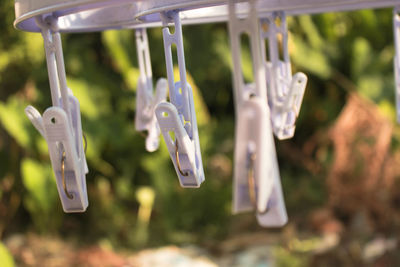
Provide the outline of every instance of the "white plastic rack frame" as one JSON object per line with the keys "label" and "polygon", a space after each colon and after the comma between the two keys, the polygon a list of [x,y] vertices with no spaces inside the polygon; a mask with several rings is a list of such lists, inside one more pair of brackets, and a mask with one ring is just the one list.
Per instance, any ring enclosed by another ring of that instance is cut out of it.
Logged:
{"label": "white plastic rack frame", "polygon": [[[83,150],[79,103],[67,86],[61,45],[60,32],[83,32],[127,28],[136,29],[136,36],[140,75],[138,84],[136,128],[141,131],[147,130],[146,150],[157,150],[160,130],[162,132],[181,185],[185,187],[198,187],[204,180],[192,90],[187,82],[182,35],[182,24],[190,24],[229,21],[229,25],[234,65],[234,86],[237,123],[236,130],[234,212],[256,209],[259,222],[265,226],[282,226],[287,220],[281,187],[272,132],[280,139],[290,138],[294,133],[295,121],[299,111],[307,78],[301,73],[292,75],[287,47],[287,27],[285,21],[286,16],[400,6],[400,0],[266,0],[252,1],[200,0],[15,0],[16,19],[14,24],[16,28],[27,31],[41,32],[44,38],[53,106],[42,115],[32,107],[25,109],[29,118],[48,143],[50,155],[63,208],[67,212],[80,212],[88,208],[85,177],[88,170]],[[163,79],[158,80],[154,91],[146,28],[163,26],[163,30],[168,82]],[[249,34],[252,48],[253,67],[255,79],[255,84],[244,84],[241,69],[239,36],[244,33]],[[396,96],[399,119],[400,115],[399,63],[400,59],[399,20],[397,8],[394,15],[396,54],[395,60]],[[174,81],[171,44],[177,45],[178,61],[181,81]],[[171,103],[165,103],[166,84],[168,84]],[[264,41],[268,41],[269,59],[265,52]],[[171,34],[167,26],[173,24],[176,32]],[[278,45],[283,50],[283,58],[279,58]],[[280,25],[274,23],[277,16],[281,21]],[[277,35],[281,35],[282,42],[278,42]]]}

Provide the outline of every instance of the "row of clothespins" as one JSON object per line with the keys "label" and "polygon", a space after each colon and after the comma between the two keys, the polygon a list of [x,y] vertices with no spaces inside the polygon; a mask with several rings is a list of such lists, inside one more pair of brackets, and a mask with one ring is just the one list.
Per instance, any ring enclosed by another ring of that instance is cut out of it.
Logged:
{"label": "row of clothespins", "polygon": [[[233,64],[233,86],[235,99],[236,117],[234,165],[234,190],[233,213],[254,210],[261,225],[271,227],[284,225],[288,220],[283,196],[273,134],[280,140],[291,138],[294,134],[296,120],[299,114],[308,78],[302,73],[292,74],[288,48],[288,33],[285,12],[274,12],[262,18],[258,16],[255,4],[256,0],[251,0],[249,13],[246,18],[239,17],[236,11],[236,4],[229,0],[229,32],[231,44]],[[138,131],[147,131],[146,149],[151,152],[158,149],[161,133],[167,145],[170,156],[182,187],[197,188],[205,181],[192,89],[187,81],[182,32],[182,27],[178,9],[161,13],[167,75],[167,79],[159,78],[154,89],[148,39],[145,27],[136,30],[136,41],[140,73],[137,89],[135,126]],[[88,206],[86,183],[87,166],[82,131],[79,103],[67,85],[58,21],[55,16],[37,16],[36,21],[41,30],[44,40],[53,107],[47,109],[42,115],[32,106],[26,107],[26,113],[35,127],[47,141],[51,161],[56,178],[59,195],[65,212],[84,212]],[[242,73],[241,50],[241,37],[245,33],[249,38],[254,79],[254,83],[246,84]],[[180,81],[175,80],[173,70],[172,44],[176,46],[180,77]],[[400,44],[400,19],[396,11],[394,17],[396,44]],[[397,53],[395,63],[396,68],[397,88],[400,87],[400,53]],[[400,89],[397,95],[397,106],[400,111]],[[172,35],[169,29],[171,23],[176,28]],[[170,102],[166,102],[168,90]]]}

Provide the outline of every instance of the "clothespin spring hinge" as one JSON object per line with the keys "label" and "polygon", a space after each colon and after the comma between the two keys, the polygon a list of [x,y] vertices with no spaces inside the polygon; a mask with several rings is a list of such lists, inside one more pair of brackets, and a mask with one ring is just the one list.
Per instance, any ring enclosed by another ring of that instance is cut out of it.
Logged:
{"label": "clothespin spring hinge", "polygon": [[176,138],[175,143],[175,157],[177,165],[177,167],[181,175],[186,177],[190,174],[187,172],[183,172],[181,166],[179,158],[179,152],[178,141]]}

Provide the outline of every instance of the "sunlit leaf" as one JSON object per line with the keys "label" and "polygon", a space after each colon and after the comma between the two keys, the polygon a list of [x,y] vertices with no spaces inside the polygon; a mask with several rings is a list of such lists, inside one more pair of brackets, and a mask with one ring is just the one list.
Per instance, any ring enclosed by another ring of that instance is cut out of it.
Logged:
{"label": "sunlit leaf", "polygon": [[24,110],[27,104],[15,97],[11,97],[6,103],[0,101],[0,120],[3,126],[12,137],[24,148],[28,148],[30,143],[30,137],[28,129],[34,127],[30,123],[24,112]]}
{"label": "sunlit leaf", "polygon": [[2,267],[13,267],[15,266],[13,258],[11,254],[8,250],[3,243],[0,242],[0,262]]}

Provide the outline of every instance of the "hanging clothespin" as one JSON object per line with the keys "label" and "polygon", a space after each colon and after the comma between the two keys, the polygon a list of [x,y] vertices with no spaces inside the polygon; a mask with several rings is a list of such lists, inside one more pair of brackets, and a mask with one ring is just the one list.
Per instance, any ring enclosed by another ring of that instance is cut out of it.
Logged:
{"label": "hanging clothespin", "polygon": [[[169,92],[171,104],[166,102],[158,104],[155,111],[159,125],[170,154],[170,156],[182,187],[199,187],[205,178],[204,175],[196,117],[193,98],[192,88],[187,82],[182,33],[182,27],[178,11],[170,11],[161,13],[161,17],[163,22],[163,34]],[[173,67],[172,50],[172,45],[176,45],[180,77],[180,81],[175,82]],[[169,32],[168,23],[173,23],[175,30],[174,35]]]}
{"label": "hanging clothespin", "polygon": [[25,110],[25,112],[32,123],[47,142],[51,161],[56,180],[59,195],[65,212],[84,212],[88,206],[88,201],[86,185],[86,175],[88,171],[83,144],[83,140],[80,111],[80,106],[78,100],[74,97],[72,92],[67,86],[66,76],[62,48],[61,37],[59,31],[57,18],[50,16],[44,18],[40,16],[36,18],[36,22],[41,29],[44,42],[51,92],[53,107],[47,108],[42,117],[34,107],[28,106]]}
{"label": "hanging clothespin", "polygon": [[147,36],[147,32],[145,28],[136,29],[136,41],[140,75],[137,86],[136,105],[136,109],[135,126],[137,131],[147,131],[146,144],[146,151],[153,152],[158,149],[160,140],[160,131],[155,114],[155,107],[161,102],[166,101],[167,93],[167,80],[163,78],[159,79],[156,85],[155,92],[153,93],[152,69],[151,65],[149,45]]}
{"label": "hanging clothespin", "polygon": [[[229,1],[229,28],[234,70],[234,85],[236,113],[236,129],[234,161],[234,178],[233,209],[234,213],[252,210],[256,211],[258,221],[262,226],[271,227],[284,225],[287,221],[287,216],[281,186],[279,170],[275,148],[267,98],[265,65],[262,60],[258,18],[256,8],[256,1],[249,1],[250,11],[247,18],[243,19],[238,18],[234,1]],[[249,34],[250,46],[254,75],[254,84],[245,84],[242,71],[241,52],[241,34]]]}
{"label": "hanging clothespin", "polygon": [[287,221],[287,215],[281,185],[279,169],[269,116],[270,114],[268,106],[265,101],[258,97],[252,97],[250,100],[244,101],[240,111],[237,116],[236,129],[235,159],[234,174],[235,172],[234,193],[234,212],[237,213],[255,209],[258,221],[262,226],[271,227],[283,226]]}
{"label": "hanging clothespin", "polygon": [[399,13],[400,11],[400,7],[396,7],[398,8],[394,8],[393,13],[394,36],[395,50],[394,64],[395,84],[396,109],[397,111],[397,122],[400,123],[400,17]]}
{"label": "hanging clothespin", "polygon": [[[300,72],[292,75],[291,65],[288,47],[288,31],[287,27],[286,16],[284,12],[273,12],[268,16],[260,20],[261,26],[262,48],[263,56],[265,62],[267,77],[267,88],[269,100],[269,104],[271,111],[271,118],[275,135],[281,140],[293,137],[295,130],[295,125],[301,106],[307,82],[307,76]],[[266,41],[268,42],[268,52],[267,54]]]}

